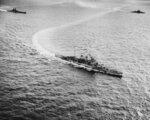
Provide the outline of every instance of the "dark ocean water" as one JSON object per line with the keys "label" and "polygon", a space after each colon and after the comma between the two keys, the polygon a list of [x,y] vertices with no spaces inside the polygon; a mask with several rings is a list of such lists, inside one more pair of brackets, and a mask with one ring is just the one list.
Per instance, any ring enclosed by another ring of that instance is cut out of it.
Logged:
{"label": "dark ocean water", "polygon": [[[50,2],[45,6],[46,1],[40,6],[41,1],[37,2],[35,7],[35,1],[21,1],[20,2],[1,1],[1,9],[7,9],[13,6],[18,6],[17,8],[23,11],[27,11],[27,15],[9,13],[0,11],[0,119],[3,120],[89,120],[150,120],[150,51],[150,18],[149,1],[129,1],[101,2],[81,1],[55,4],[54,1]],[[57,59],[49,56],[56,53],[68,55],[74,54],[77,55],[90,53],[101,63],[113,68],[119,69],[124,72],[124,77],[121,79],[114,78],[106,75],[96,74],[91,74],[87,72],[73,68]],[[131,14],[130,11],[140,9],[147,13],[142,15],[135,14]]]}

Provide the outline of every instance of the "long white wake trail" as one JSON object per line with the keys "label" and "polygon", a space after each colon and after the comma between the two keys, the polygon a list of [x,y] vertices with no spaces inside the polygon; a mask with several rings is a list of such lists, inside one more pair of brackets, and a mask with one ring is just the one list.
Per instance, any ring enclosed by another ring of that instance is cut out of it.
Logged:
{"label": "long white wake trail", "polygon": [[7,12],[7,10],[1,9],[0,8],[0,12]]}
{"label": "long white wake trail", "polygon": [[103,16],[109,13],[115,12],[118,11],[124,7],[127,7],[125,6],[121,7],[118,7],[113,9],[106,12],[100,13],[84,19],[76,21],[77,22],[70,23],[63,25],[55,27],[42,30],[34,34],[32,38],[33,45],[39,53],[47,57],[54,57],[56,56],[55,53],[54,53],[51,51],[49,51],[42,47],[39,43],[40,40],[45,41],[43,40],[49,39],[48,36],[49,34],[53,34],[54,31],[61,28],[65,28],[71,26],[80,24],[80,23],[88,21],[94,18]]}

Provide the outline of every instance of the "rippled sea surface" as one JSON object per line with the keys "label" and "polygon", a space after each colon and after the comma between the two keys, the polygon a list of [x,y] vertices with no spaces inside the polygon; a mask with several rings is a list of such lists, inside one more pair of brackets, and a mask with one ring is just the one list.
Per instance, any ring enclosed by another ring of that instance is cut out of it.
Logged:
{"label": "rippled sea surface", "polygon": [[[48,3],[39,1],[39,3],[34,1],[26,1],[22,2],[14,1],[14,3],[7,0],[0,3],[0,87],[0,119],[3,120],[149,120],[150,118],[150,21],[150,2],[147,0],[122,1],[118,0],[112,1],[101,1],[79,0],[70,2],[56,3],[53,1],[49,1]],[[84,55],[91,54],[98,62],[110,67],[117,69],[123,72],[123,78],[120,79],[100,74],[91,74],[85,71],[76,69],[51,56],[52,54],[73,55],[78,56],[82,54]],[[15,5],[19,10],[26,11],[28,14],[17,14],[5,12],[6,9],[10,9]],[[146,14],[133,14],[129,11],[140,9],[146,12]]]}

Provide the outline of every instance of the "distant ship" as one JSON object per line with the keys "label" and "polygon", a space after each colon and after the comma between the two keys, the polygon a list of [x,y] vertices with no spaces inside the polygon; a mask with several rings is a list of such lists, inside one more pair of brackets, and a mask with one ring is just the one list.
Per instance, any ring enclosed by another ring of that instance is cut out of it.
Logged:
{"label": "distant ship", "polygon": [[123,74],[123,73],[118,71],[114,69],[109,69],[105,67],[103,66],[105,65],[101,65],[97,62],[96,61],[93,57],[87,57],[89,56],[84,57],[82,56],[79,58],[72,56],[64,56],[58,55],[60,56],[56,56],[62,59],[63,60],[67,61],[69,65],[73,66],[74,67],[82,69],[92,73],[100,73],[108,75],[115,77],[122,78]]}
{"label": "distant ship", "polygon": [[142,14],[146,13],[140,10],[135,10],[137,11],[130,11],[133,13]]}
{"label": "distant ship", "polygon": [[6,10],[9,12],[17,13],[26,14],[26,12],[20,11],[15,8],[11,9],[13,10]]}

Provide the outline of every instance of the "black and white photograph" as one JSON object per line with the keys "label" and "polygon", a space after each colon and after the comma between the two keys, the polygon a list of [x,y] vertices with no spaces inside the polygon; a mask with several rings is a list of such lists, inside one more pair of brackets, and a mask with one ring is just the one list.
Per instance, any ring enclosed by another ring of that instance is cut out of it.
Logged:
{"label": "black and white photograph", "polygon": [[0,0],[0,120],[150,120],[150,0]]}

